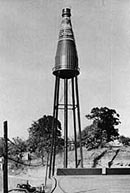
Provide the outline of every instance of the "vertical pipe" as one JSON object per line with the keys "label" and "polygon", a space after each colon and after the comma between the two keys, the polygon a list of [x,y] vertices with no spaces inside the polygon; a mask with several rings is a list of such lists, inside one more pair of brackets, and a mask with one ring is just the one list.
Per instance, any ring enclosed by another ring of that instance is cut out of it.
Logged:
{"label": "vertical pipe", "polygon": [[4,146],[4,158],[3,173],[3,193],[8,193],[8,141],[7,143],[8,137],[8,128],[7,121],[5,121],[4,124],[4,143],[5,141]]}
{"label": "vertical pipe", "polygon": [[56,75],[55,85],[54,98],[53,113],[52,128],[52,141],[51,145],[50,158],[49,173],[49,178],[51,177],[52,163],[52,159],[53,155],[54,151],[53,153],[54,147],[54,126],[55,114],[56,100],[57,86],[58,81],[58,77]]}
{"label": "vertical pipe", "polygon": [[77,169],[77,141],[76,128],[76,120],[75,107],[75,96],[74,83],[74,78],[72,78],[72,97],[73,111],[74,127],[74,138],[75,152],[75,166]]}
{"label": "vertical pipe", "polygon": [[[55,120],[58,121],[58,110],[59,96],[59,91],[60,83],[60,79],[58,76],[57,80],[57,84],[56,99],[55,114]],[[54,121],[54,145],[53,160],[53,164],[52,175],[54,175],[55,169],[55,163],[56,149],[56,136],[57,124],[56,126]]]}
{"label": "vertical pipe", "polygon": [[47,158],[46,169],[45,182],[45,188],[47,184],[47,178],[48,168],[49,156],[49,150],[47,153]]}
{"label": "vertical pipe", "polygon": [[68,154],[67,150],[68,152],[67,148],[68,144],[68,107],[67,109],[68,103],[68,80],[66,77],[64,80],[64,168],[67,168],[67,164]]}
{"label": "vertical pipe", "polygon": [[81,168],[83,168],[83,155],[82,148],[81,135],[81,128],[80,115],[79,101],[78,87],[78,82],[77,77],[76,75],[75,80],[76,91],[77,103],[77,111],[78,119],[79,131],[80,145],[80,150],[81,164]]}

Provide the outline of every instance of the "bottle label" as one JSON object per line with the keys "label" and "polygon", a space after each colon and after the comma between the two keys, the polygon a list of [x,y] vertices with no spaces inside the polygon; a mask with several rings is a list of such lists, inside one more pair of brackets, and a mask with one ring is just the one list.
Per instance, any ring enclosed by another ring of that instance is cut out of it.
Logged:
{"label": "bottle label", "polygon": [[74,41],[74,35],[73,34],[71,22],[69,17],[64,17],[62,21],[59,35],[59,40],[64,39],[69,39]]}

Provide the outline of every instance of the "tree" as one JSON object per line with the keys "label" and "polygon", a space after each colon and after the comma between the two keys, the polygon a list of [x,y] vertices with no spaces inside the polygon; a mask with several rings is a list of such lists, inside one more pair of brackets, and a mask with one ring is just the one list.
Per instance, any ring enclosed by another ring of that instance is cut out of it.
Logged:
{"label": "tree", "polygon": [[130,138],[128,137],[126,137],[122,135],[119,137],[119,142],[126,146],[130,146]]}
{"label": "tree", "polygon": [[120,124],[119,117],[119,113],[118,115],[114,109],[110,109],[106,107],[97,108],[99,107],[97,107],[92,109],[90,114],[86,115],[86,118],[90,119],[88,120],[93,120],[93,121],[92,125],[89,126],[84,129],[81,134],[82,136],[82,138],[88,146],[95,147],[103,146],[106,142],[109,142],[114,140],[118,138],[119,135],[118,130],[116,127],[117,126]]}
{"label": "tree", "polygon": [[0,137],[0,157],[2,157],[4,152],[4,138]]}
{"label": "tree", "polygon": [[[42,159],[43,161],[44,152],[48,152],[50,149],[51,144],[52,140],[52,129],[53,117],[49,115],[48,116],[44,115],[43,117],[32,123],[31,127],[28,129],[29,133],[28,145],[28,149],[30,152],[34,152],[38,154],[40,154],[41,157],[42,155]],[[56,143],[57,147],[61,148],[62,144],[63,144],[63,140],[61,136],[61,124],[59,120],[54,119],[54,128],[56,132],[55,134],[56,138]]]}
{"label": "tree", "polygon": [[25,141],[19,137],[15,137],[17,138],[13,138],[11,142],[11,140],[9,140],[9,146],[8,144],[9,148],[8,147],[9,151],[9,155],[11,156],[15,156],[18,155],[22,158],[24,152],[26,152],[27,146],[26,141]]}
{"label": "tree", "polygon": [[98,125],[94,123],[90,125],[85,128],[81,133],[82,143],[85,147],[89,149],[98,148],[99,146],[101,147],[105,145],[106,141],[106,136],[105,132],[101,132],[103,131],[97,126]]}
{"label": "tree", "polygon": [[21,163],[23,162],[22,157],[23,159],[23,154],[25,153],[27,149],[26,140],[21,139],[20,137],[16,137],[16,138],[11,139],[13,140],[8,139],[8,155],[9,159],[13,161],[11,165],[12,168],[15,167],[18,169],[20,166],[20,168],[23,167],[20,163]]}

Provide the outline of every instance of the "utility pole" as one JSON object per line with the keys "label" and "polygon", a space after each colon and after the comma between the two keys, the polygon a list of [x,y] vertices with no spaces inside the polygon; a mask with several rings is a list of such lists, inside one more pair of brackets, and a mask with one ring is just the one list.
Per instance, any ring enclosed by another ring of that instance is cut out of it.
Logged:
{"label": "utility pole", "polygon": [[4,156],[3,169],[3,193],[8,193],[8,128],[7,121],[5,121],[4,124],[4,153],[3,158]]}

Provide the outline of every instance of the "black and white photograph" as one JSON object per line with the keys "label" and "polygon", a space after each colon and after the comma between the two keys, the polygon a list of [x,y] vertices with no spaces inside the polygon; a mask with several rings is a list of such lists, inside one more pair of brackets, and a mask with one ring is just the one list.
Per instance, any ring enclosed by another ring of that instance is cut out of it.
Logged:
{"label": "black and white photograph", "polygon": [[0,193],[115,193],[130,193],[130,0],[0,0],[0,122],[1,126],[0,131]]}

